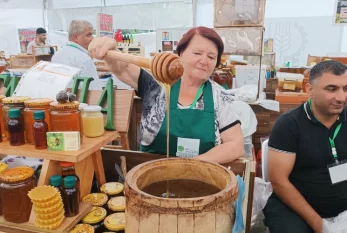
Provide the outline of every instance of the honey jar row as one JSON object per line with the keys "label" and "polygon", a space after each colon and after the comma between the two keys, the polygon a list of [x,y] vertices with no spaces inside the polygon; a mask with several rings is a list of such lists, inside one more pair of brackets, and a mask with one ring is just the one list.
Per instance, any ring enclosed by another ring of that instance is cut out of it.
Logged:
{"label": "honey jar row", "polygon": [[30,144],[34,144],[37,149],[43,149],[47,148],[47,141],[46,132],[79,132],[80,140],[81,144],[84,136],[88,137],[98,137],[104,135],[104,118],[100,106],[90,106],[80,103],[76,100],[70,101],[62,101],[57,97],[56,101],[44,98],[32,99],[28,97],[23,97],[19,96],[9,97],[0,96],[0,133],[0,142],[4,136],[9,140],[11,145],[16,146],[26,143]]}

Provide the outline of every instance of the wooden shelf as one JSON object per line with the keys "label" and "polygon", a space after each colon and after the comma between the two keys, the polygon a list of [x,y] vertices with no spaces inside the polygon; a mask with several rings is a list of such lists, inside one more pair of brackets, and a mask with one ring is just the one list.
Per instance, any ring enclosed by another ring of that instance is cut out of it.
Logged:
{"label": "wooden shelf", "polygon": [[39,150],[35,149],[33,145],[27,144],[20,146],[10,146],[9,142],[5,139],[0,145],[0,150],[1,154],[12,155],[24,156],[38,158],[60,161],[72,162],[76,163],[81,161],[98,150],[105,145],[111,142],[120,137],[119,133],[116,131],[105,131],[104,135],[100,137],[90,138],[84,137],[81,145],[81,149],[77,151],[51,151],[46,149],[44,150]]}
{"label": "wooden shelf", "polygon": [[65,217],[60,227],[55,230],[47,230],[39,228],[38,228],[34,225],[34,221],[35,219],[33,214],[32,214],[30,219],[28,222],[22,223],[15,223],[7,222],[1,215],[0,218],[0,225],[1,231],[7,232],[10,233],[14,232],[19,233],[36,233],[40,232],[51,233],[64,232],[68,232],[88,213],[89,213],[93,206],[87,203],[80,203],[80,211],[78,215],[74,217]]}
{"label": "wooden shelf", "polygon": [[[97,180],[100,186],[106,182],[100,149],[109,143],[120,137],[119,133],[116,131],[106,131],[103,136],[95,138],[90,138],[84,137],[80,150],[76,151],[59,151],[39,150],[35,149],[33,145],[27,144],[20,146],[10,146],[8,141],[4,140],[0,145],[0,151],[2,154],[41,158],[44,159],[41,172],[38,183],[38,186],[49,184],[49,178],[53,175],[60,174],[61,172],[60,161],[74,162],[76,173],[80,179],[80,198],[90,193],[94,172]],[[41,229],[34,226],[35,217],[35,213],[32,211],[28,222],[20,224],[12,223],[5,221],[0,215],[0,232],[15,233],[28,233],[45,232],[50,233],[67,232],[72,228],[91,210],[92,206],[86,203],[80,203],[80,213],[74,217],[65,218],[60,227],[54,231]]]}

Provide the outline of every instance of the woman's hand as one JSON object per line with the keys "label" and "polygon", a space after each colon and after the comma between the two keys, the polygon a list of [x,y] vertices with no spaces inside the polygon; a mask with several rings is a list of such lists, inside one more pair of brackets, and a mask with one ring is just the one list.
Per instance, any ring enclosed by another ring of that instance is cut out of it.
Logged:
{"label": "woman's hand", "polygon": [[223,164],[231,162],[243,156],[244,156],[244,141],[240,124],[237,124],[232,127],[221,133],[222,144],[218,145],[207,152],[196,157],[196,158],[201,160]]}
{"label": "woman's hand", "polygon": [[89,44],[88,51],[91,57],[96,59],[103,60],[112,73],[120,80],[133,88],[137,91],[138,85],[138,80],[140,73],[140,67],[121,61],[109,58],[110,57],[106,56],[107,52],[111,50],[118,51],[116,48],[117,43],[114,39],[107,37],[99,37],[101,38],[96,38]]}
{"label": "woman's hand", "polygon": [[117,44],[115,40],[111,38],[107,37],[98,37],[100,38],[95,38],[90,44],[88,48],[88,51],[91,57],[94,58],[101,60],[105,59],[104,58],[104,57],[109,50],[115,50]]}

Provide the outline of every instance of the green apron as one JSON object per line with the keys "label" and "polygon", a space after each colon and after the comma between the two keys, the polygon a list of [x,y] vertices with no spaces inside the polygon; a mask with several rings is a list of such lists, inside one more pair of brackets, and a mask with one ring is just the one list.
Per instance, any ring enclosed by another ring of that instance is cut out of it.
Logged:
{"label": "green apron", "polygon": [[[170,156],[189,157],[193,157],[205,153],[215,146],[215,118],[213,97],[211,84],[208,80],[204,85],[203,92],[204,110],[192,109],[178,109],[177,106],[179,93],[180,91],[181,79],[171,87],[170,104],[170,148],[169,152]],[[167,131],[166,114],[160,129],[154,141],[148,146],[140,145],[140,150],[146,152],[166,155],[166,133]],[[200,93],[198,92],[196,100],[200,97]]]}

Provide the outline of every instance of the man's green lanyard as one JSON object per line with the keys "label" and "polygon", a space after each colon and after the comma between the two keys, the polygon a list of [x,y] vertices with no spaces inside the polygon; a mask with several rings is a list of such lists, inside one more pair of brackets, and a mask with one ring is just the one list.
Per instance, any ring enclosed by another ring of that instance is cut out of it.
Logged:
{"label": "man's green lanyard", "polygon": [[35,40],[35,42],[38,47],[37,48],[41,50],[43,56],[45,53],[45,48],[42,48],[41,45],[39,45]]}
{"label": "man's green lanyard", "polygon": [[79,49],[80,51],[85,52],[82,50],[80,50],[82,49],[77,46],[73,44],[67,44],[67,46]]}
{"label": "man's green lanyard", "polygon": [[194,100],[190,106],[189,109],[193,109],[200,97],[202,95],[205,84],[205,83],[201,85],[200,88],[199,88]]}
{"label": "man's green lanyard", "polygon": [[[338,158],[336,149],[335,142],[334,142],[336,137],[338,134],[341,128],[342,124],[341,122],[336,128],[334,132],[333,138],[330,138],[329,136],[329,141],[330,143],[333,156],[334,156],[335,162],[338,162]],[[313,113],[312,108],[312,103],[311,105],[312,100],[310,99],[309,98],[308,103],[310,108],[312,113]],[[314,115],[317,121],[320,122],[318,118]]]}

